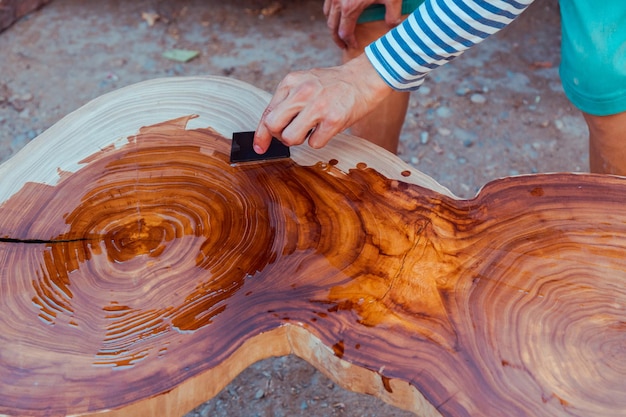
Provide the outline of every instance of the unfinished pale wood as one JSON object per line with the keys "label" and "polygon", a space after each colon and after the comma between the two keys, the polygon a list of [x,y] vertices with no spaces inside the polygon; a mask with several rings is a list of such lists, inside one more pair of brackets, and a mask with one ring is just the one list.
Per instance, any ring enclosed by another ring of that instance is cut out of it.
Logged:
{"label": "unfinished pale wood", "polygon": [[463,200],[394,156],[358,138],[341,134],[319,152],[304,146],[293,149],[293,160],[232,166],[227,161],[231,131],[253,130],[270,95],[231,78],[208,77],[154,80],[128,87],[97,99],[60,121],[0,167],[0,400],[0,415],[181,415],[214,395],[251,363],[275,355],[297,354],[348,389],[369,393],[422,416],[625,416],[626,402],[626,178],[569,174],[537,175],[502,179],[488,184],[474,200]]}

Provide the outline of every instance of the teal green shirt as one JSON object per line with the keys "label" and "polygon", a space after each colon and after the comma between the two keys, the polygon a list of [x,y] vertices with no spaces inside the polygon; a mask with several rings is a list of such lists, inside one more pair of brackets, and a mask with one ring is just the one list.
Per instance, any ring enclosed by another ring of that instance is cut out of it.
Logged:
{"label": "teal green shirt", "polygon": [[[384,20],[385,16],[385,5],[379,4],[375,4],[366,8],[362,13],[359,18],[357,22],[360,23],[364,23],[373,21]],[[404,15],[412,13],[424,0],[404,0],[402,4],[402,10],[401,14]]]}

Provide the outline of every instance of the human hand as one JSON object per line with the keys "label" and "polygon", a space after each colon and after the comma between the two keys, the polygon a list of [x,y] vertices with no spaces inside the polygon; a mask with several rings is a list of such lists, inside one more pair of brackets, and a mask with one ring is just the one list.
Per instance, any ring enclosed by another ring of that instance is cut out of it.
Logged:
{"label": "human hand", "polygon": [[254,150],[261,155],[269,147],[272,135],[288,146],[303,144],[308,138],[309,145],[314,148],[320,148],[326,145],[333,136],[347,128],[371,111],[393,91],[378,74],[364,54],[339,67],[296,72],[287,75],[279,85],[272,99],[263,114],[256,131],[254,142]]}
{"label": "human hand", "polygon": [[397,26],[401,21],[402,0],[324,0],[323,11],[327,19],[327,25],[331,32],[334,42],[342,49],[359,47],[355,35],[355,28],[359,17],[365,8],[373,4],[384,4],[386,10],[385,21],[391,28]]}

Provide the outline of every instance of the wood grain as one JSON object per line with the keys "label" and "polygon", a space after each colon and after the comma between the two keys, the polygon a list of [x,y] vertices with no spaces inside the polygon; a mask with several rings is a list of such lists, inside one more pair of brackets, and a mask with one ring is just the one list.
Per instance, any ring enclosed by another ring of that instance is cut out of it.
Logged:
{"label": "wood grain", "polygon": [[423,416],[626,416],[626,178],[575,174],[547,174],[507,178],[488,183],[473,200],[461,200],[423,174],[406,166],[397,158],[357,138],[341,135],[320,152],[298,146],[289,160],[231,166],[228,159],[230,131],[253,129],[269,95],[245,84],[221,77],[154,80],[101,97],[62,120],[0,167],[0,415],[180,415],[214,395],[251,363],[270,356],[297,354],[348,389],[369,393]]}

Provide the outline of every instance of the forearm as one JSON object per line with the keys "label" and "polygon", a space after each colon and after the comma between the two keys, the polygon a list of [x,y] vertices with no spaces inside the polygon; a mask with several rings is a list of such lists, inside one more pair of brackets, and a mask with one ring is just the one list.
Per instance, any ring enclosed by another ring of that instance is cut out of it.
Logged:
{"label": "forearm", "polygon": [[434,69],[450,61],[465,51],[508,25],[535,0],[427,0],[400,25],[366,48],[366,55],[381,77],[393,88],[399,90],[413,90],[418,88],[427,74]]}

